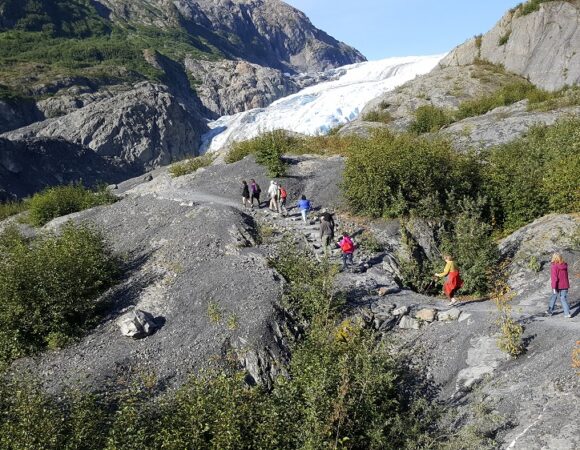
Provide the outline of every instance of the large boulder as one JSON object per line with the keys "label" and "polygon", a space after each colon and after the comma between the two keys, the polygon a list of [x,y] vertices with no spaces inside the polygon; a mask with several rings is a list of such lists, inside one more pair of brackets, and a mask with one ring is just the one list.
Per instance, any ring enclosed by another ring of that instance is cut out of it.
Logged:
{"label": "large boulder", "polygon": [[508,11],[492,30],[480,37],[473,38],[455,49],[440,63],[440,67],[461,66],[472,64],[478,60],[485,60],[504,66],[507,70],[525,77],[538,86],[550,90],[556,90],[568,85],[574,85],[580,82],[580,8],[578,1],[552,1],[540,3],[538,11],[523,15],[521,6]]}
{"label": "large boulder", "polygon": [[201,135],[205,130],[205,125],[197,113],[174,96],[166,86],[145,82],[138,85],[132,90],[84,107],[62,117],[47,120],[5,134],[4,137],[14,140],[35,137],[61,138],[73,143],[89,147],[99,155],[116,161],[122,165],[128,165],[145,170],[196,154],[198,150]]}
{"label": "large boulder", "polygon": [[157,330],[158,326],[154,318],[151,314],[139,309],[134,309],[120,318],[117,323],[118,323],[122,335],[136,339],[140,339],[152,335]]}

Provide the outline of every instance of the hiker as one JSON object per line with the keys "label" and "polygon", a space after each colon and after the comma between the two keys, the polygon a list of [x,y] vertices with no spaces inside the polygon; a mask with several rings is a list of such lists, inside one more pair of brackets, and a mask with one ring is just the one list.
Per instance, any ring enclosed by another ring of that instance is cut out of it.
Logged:
{"label": "hiker", "polygon": [[251,206],[253,209],[254,203],[254,198],[257,202],[257,205],[259,209],[261,207],[260,198],[261,190],[260,186],[256,183],[255,179],[251,179],[250,186],[250,200]]}
{"label": "hiker", "polygon": [[349,235],[345,231],[341,240],[337,243],[341,249],[341,254],[343,265],[342,270],[346,270],[349,262],[353,266],[353,256],[355,249],[354,243]]}
{"label": "hiker", "polygon": [[335,229],[335,224],[334,217],[327,209],[323,209],[321,219],[321,221],[323,217],[327,222],[329,222],[333,230]]}
{"label": "hiker", "polygon": [[286,207],[287,196],[287,192],[283,186],[279,184],[279,192],[278,190],[279,198],[279,210],[282,215],[286,216],[288,215],[288,211]]}
{"label": "hiker", "polygon": [[436,273],[435,276],[440,278],[447,277],[443,287],[444,293],[446,294],[450,301],[449,305],[454,305],[457,301],[454,296],[458,289],[459,289],[463,286],[463,282],[460,277],[459,269],[457,265],[454,261],[452,255],[443,255],[446,262],[446,265],[442,273]]}
{"label": "hiker", "polygon": [[242,203],[244,207],[246,207],[250,205],[250,197],[249,188],[247,183],[244,179],[242,182]]}
{"label": "hiker", "polygon": [[571,318],[571,315],[569,305],[567,301],[567,297],[569,286],[568,267],[562,256],[556,252],[551,259],[551,280],[552,294],[547,312],[547,314],[552,316],[556,301],[559,296],[564,312],[564,318]]}
{"label": "hiker", "polygon": [[268,195],[270,199],[270,201],[269,206],[270,210],[279,212],[279,193],[278,186],[275,180],[271,180],[270,186],[268,190]]}
{"label": "hiker", "polygon": [[324,251],[324,254],[327,255],[329,247],[334,238],[334,221],[328,220],[328,215],[322,214],[320,222],[320,237]]}
{"label": "hiker", "polygon": [[303,222],[307,223],[307,216],[308,212],[311,208],[311,204],[309,200],[307,200],[305,195],[302,195],[301,198],[298,203],[298,207],[300,210],[302,217]]}

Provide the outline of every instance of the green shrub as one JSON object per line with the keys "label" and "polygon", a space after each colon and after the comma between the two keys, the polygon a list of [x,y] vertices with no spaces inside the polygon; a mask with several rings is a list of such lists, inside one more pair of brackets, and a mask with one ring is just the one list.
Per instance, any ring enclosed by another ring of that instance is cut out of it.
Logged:
{"label": "green shrub", "polygon": [[286,166],[282,158],[285,153],[290,153],[294,149],[301,145],[299,140],[283,130],[275,130],[273,131],[264,133],[250,140],[234,143],[226,156],[225,161],[227,164],[239,161],[245,157],[252,154],[256,156],[256,162],[266,167],[270,177],[279,177],[284,175],[286,170]]}
{"label": "green shrub", "polygon": [[383,123],[385,124],[392,123],[393,119],[392,115],[387,111],[379,109],[374,110],[369,112],[363,115],[362,118],[363,121]]}
{"label": "green shrub", "polygon": [[523,16],[524,16],[539,10],[541,4],[547,2],[554,1],[556,0],[529,0],[524,3],[520,5],[519,6],[519,13]]}
{"label": "green shrub", "polygon": [[9,217],[20,213],[26,210],[26,205],[22,202],[13,201],[15,202],[0,203],[0,221],[5,219]]}
{"label": "green shrub", "polygon": [[43,235],[29,242],[14,228],[9,228],[0,235],[0,296],[3,306],[0,316],[0,361],[7,361],[45,348],[49,345],[58,347],[66,344],[67,340],[80,336],[93,324],[98,313],[97,297],[115,281],[118,271],[118,264],[101,235],[87,227],[69,224],[64,226],[60,235]]}
{"label": "green shrub", "polygon": [[500,37],[498,44],[500,46],[506,45],[508,42],[511,35],[511,30],[510,30]]}
{"label": "green shrub", "polygon": [[555,126],[533,128],[528,136],[490,150],[485,154],[484,187],[494,208],[495,223],[499,226],[503,226],[507,231],[514,230],[550,212],[571,212],[580,211],[580,180],[577,174],[580,173],[580,159],[577,155],[580,151],[580,119],[569,119],[558,122]]}
{"label": "green shrub", "polygon": [[183,161],[170,165],[169,172],[174,178],[194,173],[199,169],[211,165],[215,158],[213,154],[208,154],[210,153]]}
{"label": "green shrub", "polygon": [[499,256],[496,244],[492,238],[492,226],[486,222],[484,211],[487,205],[486,201],[480,198],[476,200],[465,198],[458,205],[458,214],[452,218],[451,231],[442,246],[445,252],[452,254],[459,266],[464,285],[461,291],[462,294],[474,294],[485,295],[492,289],[492,271],[499,260]]}
{"label": "green shrub", "polygon": [[34,195],[33,197],[26,201],[26,206],[29,212],[27,220],[33,225],[38,226],[42,226],[54,218],[59,217],[94,207],[102,205],[110,204],[116,201],[116,197],[109,191],[105,187],[95,192],[88,189],[79,184],[73,185],[52,187]]}
{"label": "green shrub", "polygon": [[540,96],[542,91],[529,82],[523,80],[510,83],[502,87],[494,93],[489,95],[485,95],[471,100],[468,100],[460,104],[459,109],[456,115],[456,120],[461,120],[465,118],[482,115],[498,107],[507,106],[530,97],[537,98]]}
{"label": "green shrub", "polygon": [[432,206],[445,208],[449,194],[452,190],[459,196],[468,195],[473,192],[478,183],[478,165],[473,156],[457,154],[448,142],[440,140],[430,140],[410,135],[395,135],[389,132],[375,133],[371,139],[354,141],[348,152],[351,156],[347,160],[343,178],[343,190],[351,212],[376,217],[399,217],[419,208],[423,203],[425,198],[431,198]]}
{"label": "green shrub", "polygon": [[453,121],[453,120],[449,113],[443,109],[432,105],[426,105],[418,107],[414,114],[414,120],[409,127],[409,131],[418,134],[436,132]]}

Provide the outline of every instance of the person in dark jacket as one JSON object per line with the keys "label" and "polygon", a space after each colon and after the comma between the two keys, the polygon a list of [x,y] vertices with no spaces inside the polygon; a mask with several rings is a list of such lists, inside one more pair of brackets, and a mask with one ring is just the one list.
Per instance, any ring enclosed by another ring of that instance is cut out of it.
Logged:
{"label": "person in dark jacket", "polygon": [[260,187],[255,180],[256,179],[251,179],[250,182],[250,202],[253,209],[254,203],[254,198],[257,202],[257,205],[259,209],[261,207],[260,203],[260,199],[261,189]]}
{"label": "person in dark jacket", "polygon": [[250,197],[249,188],[247,183],[244,179],[242,182],[242,205],[245,207],[250,206]]}
{"label": "person in dark jacket", "polygon": [[559,296],[564,312],[564,318],[571,318],[571,315],[569,305],[567,301],[567,296],[569,288],[568,266],[560,254],[556,253],[552,256],[551,273],[551,280],[552,294],[547,312],[548,315],[552,316],[556,301]]}
{"label": "person in dark jacket", "polygon": [[329,247],[334,238],[334,223],[327,220],[327,216],[323,215],[321,216],[320,227],[320,237],[324,251],[325,255],[329,255],[328,254]]}

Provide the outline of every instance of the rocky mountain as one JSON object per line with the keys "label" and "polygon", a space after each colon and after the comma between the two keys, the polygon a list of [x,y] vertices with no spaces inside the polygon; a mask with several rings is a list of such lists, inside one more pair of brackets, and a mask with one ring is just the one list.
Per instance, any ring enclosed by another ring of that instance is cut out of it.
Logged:
{"label": "rocky mountain", "polygon": [[536,10],[529,7],[520,6],[508,11],[492,30],[467,42],[453,50],[441,63],[441,67],[471,65],[477,60],[483,60],[502,65],[506,70],[521,75],[539,87],[549,90],[555,90],[580,83],[580,35],[579,16],[580,2],[573,0],[571,1],[555,1],[535,2]]}
{"label": "rocky mountain", "polygon": [[[109,0],[97,1],[75,0],[68,2],[59,0],[27,1],[1,0],[0,5],[0,133],[4,132],[6,138],[27,146],[27,138],[57,138],[92,149],[99,155],[128,170],[147,170],[198,153],[201,135],[206,129],[206,119],[264,106],[317,80],[316,76],[303,76],[302,72],[316,72],[329,68],[365,60],[359,52],[337,41],[313,26],[304,14],[281,1],[209,1]],[[26,179],[25,169],[20,176]]]}

